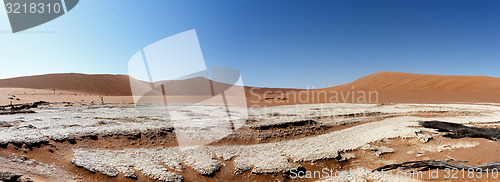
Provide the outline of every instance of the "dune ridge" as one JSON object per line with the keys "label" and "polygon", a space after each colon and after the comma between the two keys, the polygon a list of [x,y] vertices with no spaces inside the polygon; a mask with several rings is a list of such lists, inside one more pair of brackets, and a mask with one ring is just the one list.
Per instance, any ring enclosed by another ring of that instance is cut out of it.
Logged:
{"label": "dune ridge", "polygon": [[444,75],[418,74],[413,73],[393,72],[383,71],[363,77],[345,85],[327,88],[328,89],[352,89],[352,85],[357,90],[415,90],[440,91],[474,92],[491,91],[500,91],[500,78],[483,76],[466,76]]}
{"label": "dune ridge", "polygon": [[81,93],[101,95],[126,96],[131,95],[129,80],[129,76],[125,75],[97,74],[93,75],[76,73],[64,73],[60,74],[51,74],[30,76],[2,79],[0,81],[0,88],[21,88],[40,89],[49,90],[56,89],[54,90],[72,91]]}
{"label": "dune ridge", "polygon": [[[246,93],[250,105],[255,104],[266,106],[329,102],[330,99],[305,99],[307,102],[299,102],[297,98],[281,98],[279,93],[298,92],[324,92],[329,93],[324,97],[331,98],[333,92],[345,92],[348,94],[360,91],[377,91],[380,96],[377,101],[379,103],[440,103],[463,102],[500,102],[500,78],[483,76],[453,76],[407,73],[382,71],[358,79],[350,83],[326,88],[305,90],[306,89],[274,88],[253,87],[245,86]],[[0,79],[0,88],[20,88],[65,91],[84,94],[114,96],[131,96],[129,76],[125,75],[116,75],[104,74],[92,75],[73,73],[65,73],[61,74],[53,74],[30,76],[5,79]],[[204,78],[194,78],[185,80],[177,80],[170,83],[180,88],[189,90],[190,86],[207,80]],[[269,102],[265,99],[281,99],[281,102]],[[201,92],[191,89],[190,94],[202,94]],[[348,100],[349,104],[356,101]],[[173,93],[180,92],[174,90]],[[214,82],[214,84],[224,84],[218,83]]]}

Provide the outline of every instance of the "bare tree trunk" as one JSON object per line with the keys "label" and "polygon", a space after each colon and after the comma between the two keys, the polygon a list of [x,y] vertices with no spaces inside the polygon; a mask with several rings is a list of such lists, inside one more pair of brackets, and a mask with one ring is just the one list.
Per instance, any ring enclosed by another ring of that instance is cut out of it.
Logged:
{"label": "bare tree trunk", "polygon": [[425,160],[421,161],[413,161],[400,163],[396,164],[392,164],[380,167],[373,171],[387,171],[400,168],[404,170],[414,169],[418,169],[422,171],[426,171],[432,169],[456,169],[460,170],[464,169],[465,170],[472,169],[477,170],[483,172],[491,171],[493,169],[500,169],[500,162],[496,161],[477,165],[469,165],[457,163],[450,162],[449,160]]}

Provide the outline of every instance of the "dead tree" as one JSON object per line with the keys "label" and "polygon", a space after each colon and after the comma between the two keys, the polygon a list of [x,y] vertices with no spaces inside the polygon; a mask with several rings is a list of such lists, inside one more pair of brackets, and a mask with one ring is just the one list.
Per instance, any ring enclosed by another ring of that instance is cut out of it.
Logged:
{"label": "dead tree", "polygon": [[458,163],[454,163],[449,160],[424,160],[420,161],[412,161],[388,165],[377,168],[372,171],[388,171],[400,168],[404,170],[416,169],[419,171],[427,171],[433,169],[450,169],[467,170],[472,169],[478,172],[487,172],[493,169],[500,170],[500,162],[496,161],[477,165],[469,165]]}
{"label": "dead tree", "polygon": [[440,132],[448,132],[444,137],[456,139],[461,138],[483,138],[495,141],[500,141],[500,128],[483,128],[477,127],[465,126],[461,124],[447,122],[439,121],[419,121],[419,123],[422,127],[436,129]]}

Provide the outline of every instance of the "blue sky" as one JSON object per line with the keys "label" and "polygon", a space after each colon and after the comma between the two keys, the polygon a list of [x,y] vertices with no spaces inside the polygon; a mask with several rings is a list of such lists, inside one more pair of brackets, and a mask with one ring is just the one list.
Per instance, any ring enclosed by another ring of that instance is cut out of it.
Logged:
{"label": "blue sky", "polygon": [[421,0],[409,1],[368,0],[322,1],[234,1],[230,0],[220,1],[189,1],[150,0],[140,1],[106,0],[81,0],[77,6],[65,15],[43,25],[15,34],[11,33],[5,9],[0,8],[0,55],[1,67],[0,78],[39,74],[68,72],[96,74],[128,74],[127,63],[132,55],[144,47],[160,39],[195,28],[207,67],[216,66],[234,67],[241,72],[245,85],[258,86],[304,88],[308,87],[321,88],[347,83],[361,77],[381,71],[391,71],[451,75],[480,75],[500,77],[500,1]]}

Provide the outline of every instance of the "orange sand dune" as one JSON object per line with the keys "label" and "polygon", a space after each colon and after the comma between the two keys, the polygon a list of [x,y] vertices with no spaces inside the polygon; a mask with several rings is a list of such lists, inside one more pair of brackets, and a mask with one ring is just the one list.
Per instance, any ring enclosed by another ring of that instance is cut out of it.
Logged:
{"label": "orange sand dune", "polygon": [[0,88],[21,88],[44,89],[50,90],[54,89],[57,91],[61,90],[66,91],[71,91],[83,93],[101,95],[125,96],[131,95],[129,80],[129,76],[125,75],[111,75],[105,74],[97,75],[93,75],[70,73],[64,73],[62,74],[53,74],[19,77],[0,80]]}
{"label": "orange sand dune", "polygon": [[384,103],[444,103],[467,102],[471,103],[486,102],[500,102],[500,78],[495,77],[477,76],[451,76],[407,73],[395,72],[381,72],[363,77],[348,84],[335,87],[326,88],[325,90],[360,90],[365,91],[369,90],[379,92],[379,102]]}
{"label": "orange sand dune", "polygon": [[324,103],[338,102],[339,103],[456,103],[460,102],[475,103],[489,102],[500,103],[500,78],[481,76],[450,76],[419,74],[395,72],[387,72],[383,71],[378,73],[366,76],[347,84],[343,85],[320,89],[302,90],[294,90],[288,89],[284,90],[275,88],[266,88],[260,89],[254,88],[254,92],[247,91],[248,100],[254,101],[250,104],[261,106],[270,106],[291,104]]}
{"label": "orange sand dune", "polygon": [[[391,72],[381,72],[366,76],[347,84],[328,88],[307,90],[301,89],[268,88],[252,87],[245,87],[249,106],[268,106],[296,104],[336,102],[359,103],[445,103],[468,102],[500,102],[500,78],[481,76],[449,76]],[[127,97],[131,95],[129,76],[125,75],[98,75],[72,74],[52,74],[4,79],[0,79],[0,88],[19,88],[49,90],[61,91],[75,93],[75,96],[82,95],[95,95]],[[194,84],[207,81],[200,77],[186,80],[174,81],[169,83],[183,90],[190,88]],[[188,94],[203,94],[199,91],[192,90]],[[120,101],[132,102],[132,99],[126,99],[120,98]],[[171,90],[173,94],[181,91]],[[52,92],[44,92],[49,95]],[[214,82],[215,85],[222,84]]]}
{"label": "orange sand dune", "polygon": [[443,91],[466,92],[474,92],[493,91],[500,92],[500,78],[481,76],[451,76],[435,75],[419,74],[395,72],[381,72],[363,77],[348,84],[336,87],[330,87],[333,89],[352,89],[353,85],[358,90],[376,90],[411,91],[409,90],[418,91]]}

